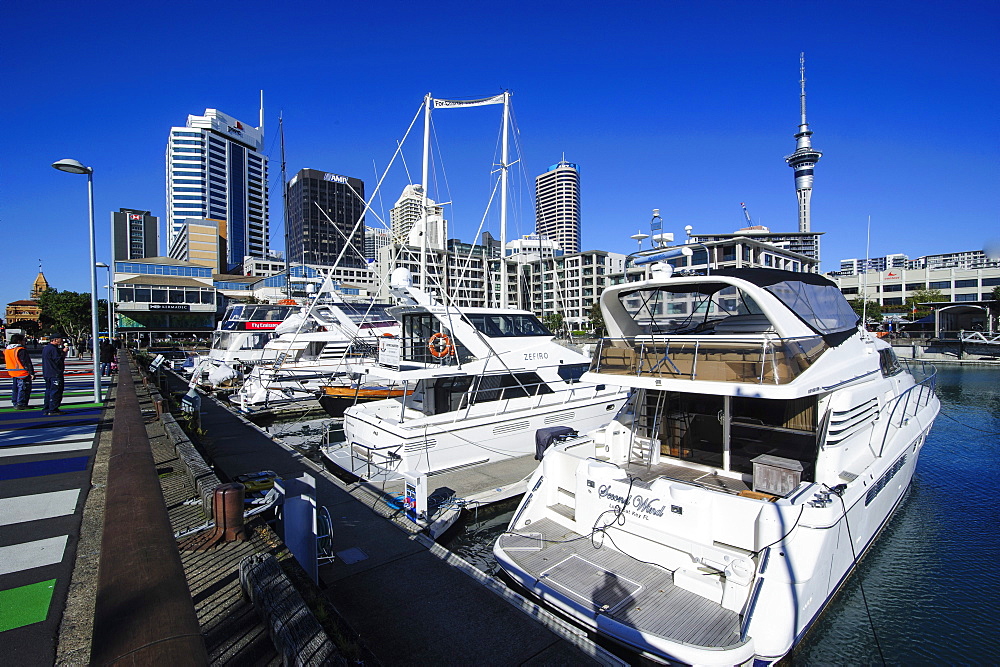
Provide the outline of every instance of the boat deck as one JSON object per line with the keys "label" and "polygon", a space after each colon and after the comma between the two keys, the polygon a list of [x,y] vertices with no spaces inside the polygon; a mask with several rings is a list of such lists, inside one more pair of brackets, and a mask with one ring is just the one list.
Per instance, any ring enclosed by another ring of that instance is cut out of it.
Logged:
{"label": "boat deck", "polygon": [[622,468],[631,476],[645,483],[649,483],[660,477],[696,484],[712,489],[735,494],[750,490],[750,486],[741,480],[723,476],[709,471],[668,463],[664,463],[648,466],[644,464],[629,463]]}
{"label": "boat deck", "polygon": [[596,548],[594,542],[600,543],[601,536],[582,536],[549,519],[540,519],[516,534],[505,534],[500,537],[500,546],[514,562],[532,577],[570,598],[596,619],[600,615],[648,634],[695,646],[721,648],[740,645],[740,615],[691,592],[674,585],[672,572],[634,559],[608,546]]}

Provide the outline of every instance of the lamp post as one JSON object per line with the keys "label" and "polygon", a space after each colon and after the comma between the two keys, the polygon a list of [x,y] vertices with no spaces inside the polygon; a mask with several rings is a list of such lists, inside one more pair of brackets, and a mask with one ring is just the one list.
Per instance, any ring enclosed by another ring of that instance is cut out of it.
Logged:
{"label": "lamp post", "polygon": [[108,269],[108,282],[107,286],[108,292],[108,327],[109,341],[114,341],[115,337],[116,329],[114,321],[115,313],[113,297],[114,293],[114,286],[112,280],[111,266],[102,262],[98,262],[95,266]]}
{"label": "lamp post", "polygon": [[688,239],[687,243],[699,245],[706,250],[706,275],[710,275],[711,267],[711,255],[708,246],[701,242],[694,240],[691,233],[693,228],[690,224],[684,227]]}
{"label": "lamp post", "polygon": [[84,165],[76,160],[67,158],[55,162],[51,165],[58,170],[74,174],[87,174],[88,180],[89,225],[90,249],[90,265],[92,325],[92,349],[94,392],[94,403],[101,403],[101,381],[97,341],[98,323],[96,250],[93,191],[93,169]]}

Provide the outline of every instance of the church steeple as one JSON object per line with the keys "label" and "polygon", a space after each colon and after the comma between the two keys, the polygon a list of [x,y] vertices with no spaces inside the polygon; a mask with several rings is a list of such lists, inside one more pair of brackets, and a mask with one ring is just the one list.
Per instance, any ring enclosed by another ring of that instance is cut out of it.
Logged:
{"label": "church steeple", "polygon": [[810,232],[811,216],[810,204],[813,180],[814,167],[821,157],[823,153],[812,148],[811,141],[812,132],[809,128],[806,118],[806,101],[804,67],[804,53],[800,53],[800,117],[799,131],[794,135],[797,141],[795,152],[785,158],[786,163],[793,168],[798,202],[798,214],[799,232]]}

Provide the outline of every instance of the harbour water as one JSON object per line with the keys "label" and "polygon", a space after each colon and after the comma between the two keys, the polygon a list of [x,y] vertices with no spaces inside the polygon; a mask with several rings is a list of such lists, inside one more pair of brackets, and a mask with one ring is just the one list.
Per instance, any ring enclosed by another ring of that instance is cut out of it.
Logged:
{"label": "harbour water", "polygon": [[[1000,614],[1000,579],[993,570],[1000,547],[998,492],[986,472],[1000,470],[1000,368],[942,366],[938,367],[938,391],[943,408],[923,450],[909,494],[888,527],[787,663],[809,665],[881,664],[880,649],[886,664],[1000,664],[1000,649],[993,637],[994,621]],[[490,548],[505,528],[516,508],[516,500],[469,516],[463,528],[446,546],[482,570],[494,575],[497,568]]]}

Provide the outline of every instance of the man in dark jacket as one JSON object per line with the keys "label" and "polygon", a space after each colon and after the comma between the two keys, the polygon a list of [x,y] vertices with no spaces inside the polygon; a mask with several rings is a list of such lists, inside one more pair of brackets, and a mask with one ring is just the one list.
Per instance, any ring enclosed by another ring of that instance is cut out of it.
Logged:
{"label": "man in dark jacket", "polygon": [[106,339],[101,339],[99,348],[100,352],[100,364],[101,376],[111,376],[111,365],[115,358],[115,349],[112,343]]}
{"label": "man in dark jacket", "polygon": [[45,395],[43,409],[43,414],[54,416],[66,414],[59,409],[62,399],[64,387],[65,358],[62,345],[63,341],[62,336],[56,335],[51,337],[49,343],[44,346],[42,353],[42,367],[45,384]]}
{"label": "man in dark jacket", "polygon": [[25,339],[24,335],[19,333],[11,335],[9,343],[4,351],[6,369],[13,382],[12,403],[16,409],[21,410],[28,409],[32,381],[35,376],[35,372],[32,361],[27,350],[23,346]]}

